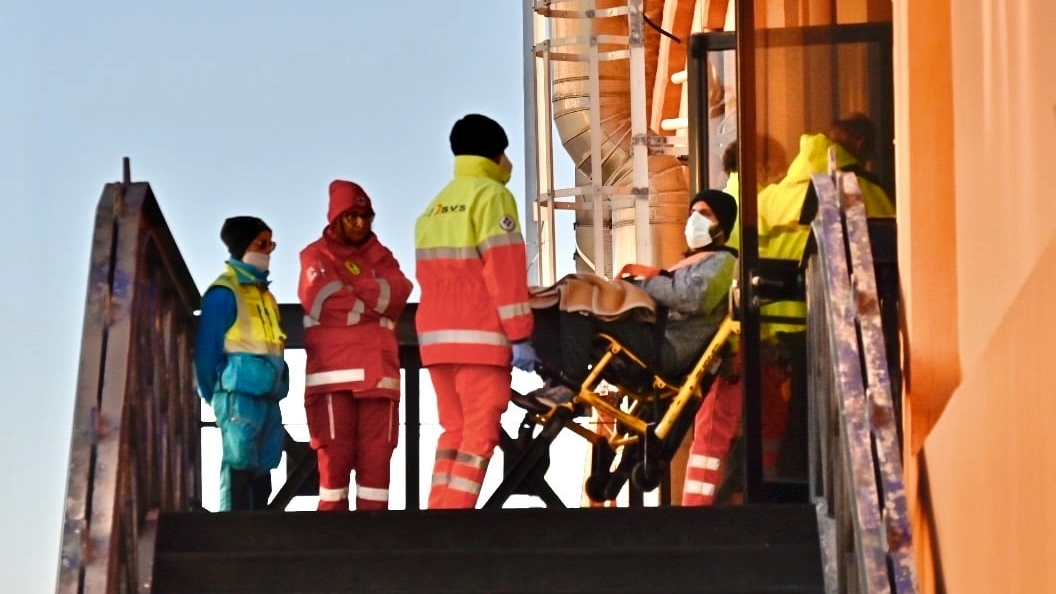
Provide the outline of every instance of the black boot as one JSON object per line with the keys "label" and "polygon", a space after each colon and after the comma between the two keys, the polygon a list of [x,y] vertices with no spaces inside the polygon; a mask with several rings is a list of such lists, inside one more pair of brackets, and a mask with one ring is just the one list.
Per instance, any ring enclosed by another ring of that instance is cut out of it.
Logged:
{"label": "black boot", "polygon": [[230,469],[230,484],[231,510],[236,511],[253,509],[252,489],[253,485],[253,472],[249,470]]}
{"label": "black boot", "polygon": [[270,472],[261,476],[254,478],[252,482],[252,509],[257,510],[264,510],[268,509],[268,503],[272,490],[272,486]]}

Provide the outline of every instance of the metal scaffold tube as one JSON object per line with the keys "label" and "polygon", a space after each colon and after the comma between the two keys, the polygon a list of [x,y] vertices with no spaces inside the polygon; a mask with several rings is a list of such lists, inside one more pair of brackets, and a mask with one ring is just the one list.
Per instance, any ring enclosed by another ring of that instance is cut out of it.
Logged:
{"label": "metal scaffold tube", "polygon": [[[659,50],[659,34],[647,36],[645,4],[642,0],[570,0],[555,2],[526,0],[524,13],[526,49],[526,128],[533,137],[527,140],[530,179],[527,183],[526,227],[532,248],[532,280],[547,285],[556,278],[555,211],[574,210],[577,269],[609,276],[628,262],[660,264],[677,259],[689,190],[684,167],[677,157],[686,150],[670,136],[660,136],[649,127],[650,89],[666,86],[671,73],[649,68]],[[554,187],[554,129],[574,166],[575,187]],[[653,20],[663,20],[664,3],[655,3]],[[688,29],[691,11],[678,11]]]}

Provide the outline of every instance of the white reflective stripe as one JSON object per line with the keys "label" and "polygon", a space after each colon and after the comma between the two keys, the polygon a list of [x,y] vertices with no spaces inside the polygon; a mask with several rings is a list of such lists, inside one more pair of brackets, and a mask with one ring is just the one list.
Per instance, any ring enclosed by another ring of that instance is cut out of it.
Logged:
{"label": "white reflective stripe", "polygon": [[373,488],[361,486],[357,486],[356,494],[357,498],[371,501],[388,502],[389,490],[385,489]]}
{"label": "white reflective stripe", "polygon": [[384,328],[391,330],[395,330],[397,324],[392,320],[386,317],[381,317],[378,323]]}
{"label": "white reflective stripe", "polygon": [[390,389],[400,391],[400,379],[397,377],[383,377],[377,382],[376,388],[383,389]]}
{"label": "white reflective stripe", "polygon": [[480,493],[482,483],[459,477],[452,477],[447,484],[450,489],[476,495]]}
{"label": "white reflective stripe", "polygon": [[491,248],[511,245],[516,245],[523,244],[524,242],[519,232],[511,232],[513,231],[490,237],[477,245],[477,251],[482,255]]}
{"label": "white reflective stripe", "polygon": [[363,368],[357,369],[348,369],[314,373],[306,375],[305,384],[308,387],[331,384],[360,381],[364,381],[365,373]]}
{"label": "white reflective stripe", "polygon": [[475,247],[462,248],[454,247],[438,247],[436,248],[424,248],[416,249],[416,260],[452,259],[459,260],[479,259],[479,253]]}
{"label": "white reflective stripe", "polygon": [[317,320],[321,319],[321,314],[324,301],[331,296],[339,291],[343,288],[343,284],[338,281],[332,281],[320,289],[313,302],[308,315]]}
{"label": "white reflective stripe", "polygon": [[506,320],[522,315],[530,314],[531,310],[529,304],[525,302],[509,305],[498,308],[498,313],[501,319]]}
{"label": "white reflective stripe", "polygon": [[708,470],[718,470],[721,462],[718,458],[695,454],[690,456],[688,463],[688,466],[696,468],[700,468]]}
{"label": "white reflective stripe", "polygon": [[684,492],[690,494],[697,494],[705,496],[710,496],[714,495],[716,488],[714,484],[701,481],[691,480],[687,480],[684,486]]}
{"label": "white reflective stripe", "polygon": [[465,344],[481,344],[499,346],[509,346],[509,341],[504,334],[491,332],[471,330],[440,330],[428,332],[419,333],[419,346],[448,343]]}
{"label": "white reflective stripe", "polygon": [[447,473],[434,473],[432,476],[431,483],[433,486],[442,485],[446,485],[450,479],[450,475]]}
{"label": "white reflective stripe", "polygon": [[319,491],[319,498],[323,501],[340,501],[348,499],[349,489],[348,487],[337,489],[329,489],[320,486]]}
{"label": "white reflective stripe", "polygon": [[336,439],[336,434],[334,412],[332,402],[332,394],[327,394],[327,402],[329,422],[330,438],[332,440]]}
{"label": "white reflective stripe", "polygon": [[457,455],[457,450],[451,449],[445,449],[443,450],[438,450],[435,456],[435,460],[439,461],[454,460]]}
{"label": "white reflective stripe", "polygon": [[316,326],[320,323],[315,319],[308,315],[303,316],[303,326],[306,328]]}
{"label": "white reflective stripe", "polygon": [[374,309],[379,314],[384,313],[387,308],[389,307],[391,298],[391,288],[389,282],[384,279],[377,279],[379,287],[379,294],[377,303]]}
{"label": "white reflective stripe", "polygon": [[359,323],[361,319],[361,315],[365,310],[365,304],[361,300],[357,299],[353,305],[347,317],[347,325],[351,326]]}
{"label": "white reflective stripe", "polygon": [[458,453],[455,459],[455,463],[465,465],[479,470],[487,467],[489,461],[488,458],[472,454],[461,452]]}

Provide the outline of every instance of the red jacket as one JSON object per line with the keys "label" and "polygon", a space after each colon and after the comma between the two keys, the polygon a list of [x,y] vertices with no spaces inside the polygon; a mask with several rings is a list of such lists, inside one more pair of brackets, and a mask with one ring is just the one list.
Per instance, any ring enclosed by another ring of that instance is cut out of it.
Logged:
{"label": "red jacket", "polygon": [[403,273],[391,252],[373,234],[359,247],[341,244],[328,227],[320,238],[300,252],[301,266],[298,294],[304,312],[305,344],[307,355],[305,396],[350,389],[356,397],[386,397],[397,401],[400,396],[400,369],[395,326],[412,290],[412,284]]}

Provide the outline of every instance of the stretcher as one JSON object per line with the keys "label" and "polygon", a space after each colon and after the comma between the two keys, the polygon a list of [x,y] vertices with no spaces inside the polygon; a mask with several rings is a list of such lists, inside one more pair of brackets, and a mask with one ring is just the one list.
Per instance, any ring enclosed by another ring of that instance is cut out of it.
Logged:
{"label": "stretcher", "polygon": [[[600,332],[594,339],[598,357],[587,376],[579,386],[568,386],[576,392],[571,402],[549,407],[515,392],[511,401],[527,410],[515,437],[505,436],[503,451],[508,461],[503,480],[485,504],[484,508],[499,507],[513,494],[547,492],[542,477],[549,463],[549,446],[560,432],[567,429],[581,436],[591,444],[590,470],[584,485],[584,492],[592,501],[603,502],[615,499],[628,481],[645,493],[659,486],[680,443],[693,423],[695,415],[716,374],[730,336],[740,332],[740,323],[727,314],[690,369],[673,372],[655,369],[612,336]],[[609,420],[606,430],[580,421],[592,411]],[[608,390],[599,389],[604,381]]]}

